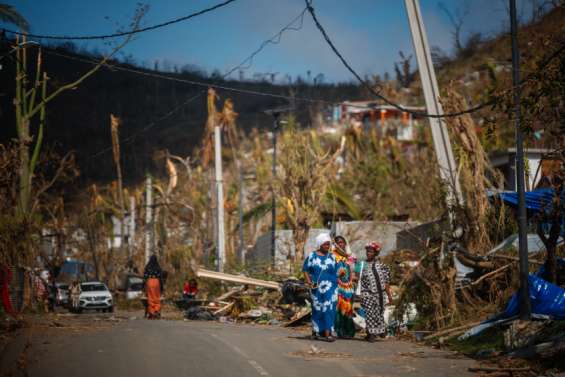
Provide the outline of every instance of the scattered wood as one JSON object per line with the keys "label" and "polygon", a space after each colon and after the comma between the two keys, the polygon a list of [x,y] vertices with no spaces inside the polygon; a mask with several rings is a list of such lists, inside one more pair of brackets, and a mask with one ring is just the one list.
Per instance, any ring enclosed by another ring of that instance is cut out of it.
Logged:
{"label": "scattered wood", "polygon": [[306,321],[310,318],[311,314],[311,310],[307,310],[302,312],[301,312],[293,319],[289,322],[284,325],[284,327],[292,327],[300,325],[302,322]]}
{"label": "scattered wood", "polygon": [[[505,259],[514,261],[519,262],[519,258],[517,257],[510,256],[504,255],[498,255],[494,254],[496,255],[491,255],[488,257],[493,258]],[[544,265],[544,262],[543,262],[536,260],[529,259],[528,261],[530,264],[543,265]]]}
{"label": "scattered wood", "polygon": [[459,331],[463,331],[478,325],[482,323],[481,321],[479,322],[475,322],[453,328],[442,330],[426,336],[422,339],[430,339],[438,337],[445,335],[448,335]]}
{"label": "scattered wood", "polygon": [[278,282],[269,281],[241,276],[224,273],[202,269],[198,269],[197,276],[203,278],[207,278],[225,281],[249,285],[259,286],[272,289],[280,290],[281,286]]}
{"label": "scattered wood", "polygon": [[531,371],[531,367],[517,367],[511,368],[489,367],[470,367],[469,366],[468,371],[473,372],[526,372]]}
{"label": "scattered wood", "polygon": [[224,301],[227,299],[240,292],[243,290],[243,287],[238,287],[234,288],[220,296],[215,299],[219,302]]}
{"label": "scattered wood", "polygon": [[473,282],[468,285],[469,286],[473,286],[478,284],[485,279],[492,276],[496,275],[501,272],[507,269],[512,266],[511,264],[507,264],[495,270],[490,272],[483,275],[479,278]]}
{"label": "scattered wood", "polygon": [[235,305],[235,302],[232,302],[213,312],[212,314],[215,316],[226,313],[228,311]]}

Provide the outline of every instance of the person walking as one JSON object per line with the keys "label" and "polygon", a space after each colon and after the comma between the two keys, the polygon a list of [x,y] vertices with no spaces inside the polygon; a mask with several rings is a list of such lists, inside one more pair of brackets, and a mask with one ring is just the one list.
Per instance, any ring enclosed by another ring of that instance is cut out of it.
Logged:
{"label": "person walking", "polygon": [[381,245],[376,242],[371,242],[365,246],[367,260],[361,273],[361,305],[365,312],[366,320],[366,329],[367,335],[366,340],[370,342],[375,342],[378,336],[382,338],[386,337],[386,332],[384,319],[385,299],[385,292],[388,298],[388,303],[392,303],[392,297],[389,284],[390,282],[390,269],[377,258],[378,255],[381,250]]}
{"label": "person walking", "polygon": [[69,287],[69,293],[71,301],[71,311],[75,312],[79,311],[79,306],[80,296],[81,290],[80,285],[77,280],[73,280],[70,286]]}
{"label": "person walking", "polygon": [[149,261],[145,267],[143,281],[144,288],[146,293],[147,301],[147,319],[156,319],[161,317],[161,294],[164,288],[163,283],[163,272],[159,264],[155,255],[151,255]]}
{"label": "person walking", "polygon": [[355,337],[355,326],[353,320],[353,299],[355,291],[354,274],[350,260],[351,253],[348,246],[347,240],[342,236],[337,236],[334,238],[335,246],[333,251],[337,265],[337,274],[338,296],[335,324],[335,329],[336,333],[339,338],[349,339]]}
{"label": "person walking", "polygon": [[316,250],[310,253],[303,263],[303,271],[306,282],[310,288],[312,305],[312,319],[313,339],[331,342],[336,341],[333,336],[337,299],[337,266],[334,254],[330,252],[331,244],[331,238],[329,234],[325,233],[316,236]]}

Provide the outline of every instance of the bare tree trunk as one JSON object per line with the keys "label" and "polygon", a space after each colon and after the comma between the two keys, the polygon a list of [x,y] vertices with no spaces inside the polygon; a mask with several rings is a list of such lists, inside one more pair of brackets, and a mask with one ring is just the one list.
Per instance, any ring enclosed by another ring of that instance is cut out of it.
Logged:
{"label": "bare tree trunk", "polygon": [[310,227],[309,225],[304,224],[298,226],[294,231],[295,254],[294,263],[301,262],[304,258],[304,248],[307,240]]}

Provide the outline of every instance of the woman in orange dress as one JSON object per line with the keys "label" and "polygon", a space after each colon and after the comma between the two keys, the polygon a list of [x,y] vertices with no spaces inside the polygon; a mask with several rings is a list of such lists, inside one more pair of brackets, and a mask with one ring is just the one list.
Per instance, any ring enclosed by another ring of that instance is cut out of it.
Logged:
{"label": "woman in orange dress", "polygon": [[145,267],[144,274],[144,288],[146,292],[147,300],[147,315],[148,319],[153,319],[160,318],[161,306],[160,300],[161,298],[161,294],[164,288],[163,286],[162,271],[155,255],[151,255],[149,261]]}

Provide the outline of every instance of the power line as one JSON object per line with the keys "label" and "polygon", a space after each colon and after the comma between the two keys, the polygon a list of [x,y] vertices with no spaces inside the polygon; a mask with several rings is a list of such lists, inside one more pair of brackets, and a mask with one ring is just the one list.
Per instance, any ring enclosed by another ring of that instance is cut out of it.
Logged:
{"label": "power line", "polygon": [[[191,80],[168,76],[168,75],[139,70],[106,63],[105,66],[110,69],[118,71],[122,71],[137,74],[143,76],[162,79],[191,85],[228,91],[240,94],[244,94],[274,98],[288,100],[294,99],[298,101],[313,103],[323,103],[331,105],[339,104],[339,102],[303,97],[294,97],[273,93],[257,91],[253,90],[236,88],[223,85],[216,84],[199,81]],[[85,63],[90,64],[98,64],[98,62],[93,60],[85,59],[53,51],[46,50],[45,53]],[[361,106],[352,104],[347,106],[365,109],[370,109],[370,106]]]}
{"label": "power line", "polygon": [[[269,44],[277,44],[281,41],[283,33],[290,30],[294,31],[298,31],[302,29],[304,16],[307,9],[305,7],[304,10],[296,17],[270,38],[264,41],[261,45],[239,64],[226,72],[222,77],[225,79],[232,73],[239,69],[247,69],[251,67],[253,58],[265,48]],[[195,100],[206,91],[204,90],[191,97],[180,105],[175,107],[165,114],[121,141],[121,145],[127,144],[128,142],[132,141],[140,134],[150,129],[160,122],[168,118],[180,109]],[[90,156],[89,158],[93,158],[112,150],[112,148],[108,147]],[[301,24],[297,27],[292,27],[299,19]],[[53,53],[62,57],[73,58],[70,56],[62,55],[64,54]]]}
{"label": "power line", "polygon": [[33,38],[55,40],[88,40],[107,39],[138,34],[140,33],[157,29],[188,20],[195,17],[208,13],[228,5],[237,0],[228,0],[197,12],[178,18],[162,23],[142,28],[110,34],[102,35],[80,36],[69,36],[45,35],[29,33],[25,33],[3,28],[2,30],[8,33],[11,33],[15,35],[25,36]]}
{"label": "power line", "polygon": [[339,51],[329,37],[326,31],[319,21],[312,6],[311,0],[305,0],[307,9],[309,12],[316,26],[333,52],[352,75],[368,90],[374,95],[389,105],[392,106],[400,111],[423,117],[436,118],[456,117],[459,116],[472,113],[484,108],[495,104],[494,99],[488,101],[466,110],[453,113],[449,113],[441,115],[417,111],[408,109],[390,100],[378,92],[357,73],[351,66]]}
{"label": "power line", "polygon": [[[278,32],[270,38],[266,40],[252,53],[238,65],[229,70],[223,77],[225,78],[229,76],[230,74],[243,67],[243,69],[247,69],[251,67],[253,62],[253,58],[264,49],[267,45],[272,44],[279,44],[282,38],[283,33],[290,30],[295,31],[301,30],[303,26],[304,16],[308,8],[304,8],[302,12],[290,22],[286,25]],[[293,27],[294,24],[300,20],[300,23],[298,27]]]}

